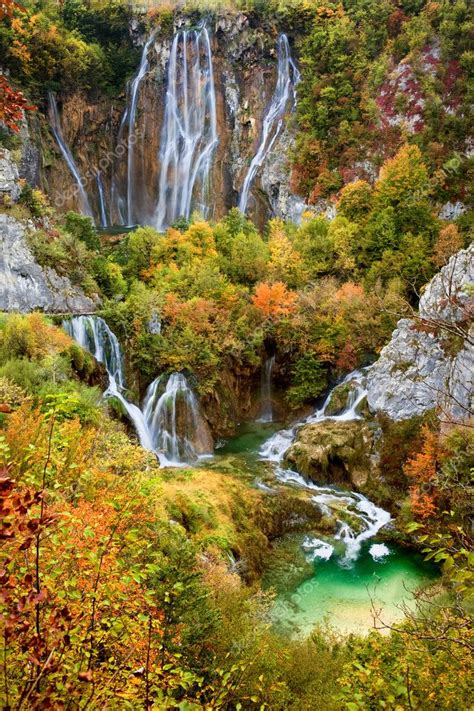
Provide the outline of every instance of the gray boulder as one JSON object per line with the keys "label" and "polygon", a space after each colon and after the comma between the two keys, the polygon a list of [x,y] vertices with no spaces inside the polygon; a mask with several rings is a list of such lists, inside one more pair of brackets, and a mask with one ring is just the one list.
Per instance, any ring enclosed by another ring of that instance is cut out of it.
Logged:
{"label": "gray boulder", "polygon": [[318,484],[343,484],[359,487],[366,484],[371,474],[375,472],[376,466],[374,458],[374,433],[368,424],[360,420],[345,421],[326,420],[305,425],[299,429],[295,440],[285,455],[285,463]]}

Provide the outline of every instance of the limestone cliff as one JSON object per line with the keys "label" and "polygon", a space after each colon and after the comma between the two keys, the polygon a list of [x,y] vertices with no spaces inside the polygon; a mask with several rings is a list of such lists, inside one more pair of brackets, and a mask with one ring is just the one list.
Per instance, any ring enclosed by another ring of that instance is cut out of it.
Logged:
{"label": "limestone cliff", "polygon": [[[68,278],[58,275],[53,269],[41,267],[36,261],[28,245],[27,238],[28,231],[33,231],[37,228],[32,220],[21,220],[10,214],[8,211],[0,214],[0,311],[11,311],[28,312],[34,310],[42,310],[46,312],[66,312],[79,313],[90,312],[95,309],[94,303],[78,288],[72,285]],[[9,150],[3,149],[0,153],[0,199],[10,205],[18,199],[21,191],[18,168]]]}
{"label": "limestone cliff", "polygon": [[[177,15],[173,28],[156,29],[147,54],[148,63],[137,94],[133,167],[128,162],[130,134],[126,112],[133,83],[113,100],[92,92],[57,96],[63,134],[85,182],[85,189],[98,225],[101,220],[100,191],[97,174],[103,185],[103,198],[108,221],[115,224],[126,223],[127,180],[130,169],[134,187],[133,222],[152,223],[157,203],[160,168],[160,147],[167,88],[167,70],[174,33],[183,28],[192,28],[192,18]],[[277,82],[277,29],[270,23],[254,24],[246,13],[220,13],[207,20],[211,42],[218,140],[211,167],[207,218],[219,218],[231,207],[235,206],[248,168],[260,140],[263,120]],[[289,185],[288,153],[293,142],[291,106],[289,105],[283,128],[256,177],[249,200],[249,213],[261,225],[268,217],[299,218],[304,204],[292,195]],[[42,186],[58,209],[78,209],[74,180],[52,136],[43,145]],[[147,37],[139,40],[143,47]]]}
{"label": "limestone cliff", "polygon": [[60,276],[52,269],[41,267],[36,261],[27,243],[26,236],[27,229],[35,229],[33,224],[27,224],[5,214],[0,214],[0,310],[26,312],[37,310],[48,312],[71,313],[89,313],[95,309],[95,304],[79,289],[73,286],[68,278]]}
{"label": "limestone cliff", "polygon": [[394,420],[407,419],[435,408],[442,419],[465,420],[473,415],[474,331],[473,321],[474,287],[474,245],[455,254],[426,287],[420,300],[419,311],[413,318],[400,320],[390,342],[382,351],[379,359],[369,371],[367,380],[368,404],[372,411],[384,413]]}

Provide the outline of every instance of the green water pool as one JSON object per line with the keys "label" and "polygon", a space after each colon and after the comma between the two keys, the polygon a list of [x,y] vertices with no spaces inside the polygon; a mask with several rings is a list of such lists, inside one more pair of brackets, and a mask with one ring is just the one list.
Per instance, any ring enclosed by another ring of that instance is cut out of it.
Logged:
{"label": "green water pool", "polygon": [[329,625],[334,631],[344,634],[353,633],[366,635],[374,626],[372,600],[383,621],[389,624],[403,619],[402,603],[413,607],[413,597],[410,592],[434,580],[437,576],[436,569],[422,560],[421,556],[391,543],[386,544],[390,554],[378,560],[373,559],[369,552],[374,540],[363,545],[358,559],[349,567],[343,565],[342,558],[335,554],[328,560],[315,560],[314,575],[301,584],[296,589],[278,597],[272,613],[272,620],[278,630],[293,637],[307,636],[316,625]]}
{"label": "green water pool", "polygon": [[[330,626],[338,634],[367,634],[374,626],[372,605],[379,611],[381,620],[388,624],[402,620],[404,615],[401,605],[414,606],[411,592],[435,580],[438,574],[435,566],[425,563],[421,555],[390,542],[384,544],[388,550],[388,554],[374,559],[370,552],[372,547],[383,545],[376,537],[363,543],[357,560],[349,564],[344,558],[344,544],[328,537],[327,542],[335,549],[330,559],[315,558],[313,575],[295,588],[277,596],[272,614],[273,625],[282,633],[294,637],[306,637],[316,625]],[[257,474],[260,447],[282,426],[275,423],[267,424],[252,422],[240,425],[235,436],[216,451],[217,458],[231,456],[241,459]]]}
{"label": "green water pool", "polygon": [[215,451],[216,456],[239,455],[247,459],[256,460],[260,457],[258,453],[262,445],[276,432],[280,429],[282,425],[277,423],[270,423],[248,422],[239,426],[235,435]]}

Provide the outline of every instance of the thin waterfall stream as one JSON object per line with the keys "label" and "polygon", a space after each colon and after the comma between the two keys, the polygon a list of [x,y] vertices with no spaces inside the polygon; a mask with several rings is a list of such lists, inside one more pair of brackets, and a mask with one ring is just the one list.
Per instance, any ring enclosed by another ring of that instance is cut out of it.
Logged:
{"label": "thin waterfall stream", "polygon": [[96,174],[96,179],[98,191],[99,203],[99,207],[101,223],[101,227],[107,227],[108,225],[107,211],[106,207],[105,192],[101,171],[98,170]]}
{"label": "thin waterfall stream", "polygon": [[264,117],[261,136],[258,148],[251,162],[243,183],[238,206],[241,212],[246,214],[248,205],[250,191],[258,172],[272,148],[284,125],[284,117],[290,106],[294,109],[296,102],[296,86],[300,80],[300,74],[292,58],[288,39],[285,34],[281,34],[278,39],[277,50],[278,58],[277,83],[268,109]]}
{"label": "thin waterfall stream", "polygon": [[125,125],[128,125],[127,150],[127,225],[133,225],[138,219],[135,210],[134,200],[135,194],[135,146],[137,139],[137,110],[139,95],[139,89],[144,78],[149,69],[149,51],[156,35],[155,31],[150,36],[145,44],[142,52],[140,64],[137,73],[130,83],[129,96],[129,103],[123,117],[119,133],[119,135]]}
{"label": "thin waterfall stream", "polygon": [[275,363],[275,356],[273,355],[266,358],[262,370],[261,397],[261,413],[258,421],[264,423],[271,423],[273,420],[272,384],[272,376]]}
{"label": "thin waterfall stream", "polygon": [[93,219],[93,212],[86,192],[83,185],[83,181],[79,169],[63,136],[61,122],[54,93],[50,91],[48,94],[48,113],[52,132],[63,157],[76,183],[82,212]]}

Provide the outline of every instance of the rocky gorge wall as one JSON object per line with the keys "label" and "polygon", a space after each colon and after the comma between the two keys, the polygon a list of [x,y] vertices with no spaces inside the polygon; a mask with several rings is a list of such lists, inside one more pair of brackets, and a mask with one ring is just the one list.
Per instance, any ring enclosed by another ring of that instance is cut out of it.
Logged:
{"label": "rocky gorge wall", "polygon": [[[262,124],[277,82],[277,49],[278,31],[273,25],[260,22],[255,26],[245,13],[220,14],[207,21],[212,52],[218,141],[213,157],[208,190],[209,218],[218,219],[230,208],[236,205],[248,167],[257,149],[262,132]],[[108,221],[113,224],[124,223],[126,215],[120,214],[119,204],[126,202],[128,159],[130,136],[124,116],[131,89],[131,82],[119,97],[111,99],[92,91],[87,94],[80,92],[57,97],[63,136],[85,181],[85,189],[97,223],[101,222],[97,170],[102,182]],[[160,149],[167,88],[167,69],[174,34],[182,28],[192,28],[192,19],[178,15],[171,31],[157,27],[147,55],[148,67],[140,84],[137,96],[133,168],[134,222],[152,223],[157,204],[160,169]],[[269,217],[298,218],[303,208],[303,202],[290,194],[287,156],[293,142],[291,101],[282,128],[256,179],[249,202],[249,213],[261,225]],[[78,209],[74,180],[52,136],[44,141],[41,177],[41,184],[55,206],[62,210]],[[135,39],[142,48],[147,36]]]}
{"label": "rocky gorge wall", "polygon": [[[53,313],[91,313],[98,305],[79,288],[73,285],[68,277],[59,275],[53,268],[39,266],[28,243],[28,233],[40,228],[30,219],[21,219],[16,215],[1,211],[2,203],[6,200],[10,206],[15,204],[21,191],[18,165],[10,151],[6,149],[0,149],[0,311],[9,311],[27,312],[38,310]],[[30,143],[25,133],[22,158],[20,162],[20,170],[24,169],[24,154],[33,156],[33,167],[36,160],[35,154],[30,152]]]}

